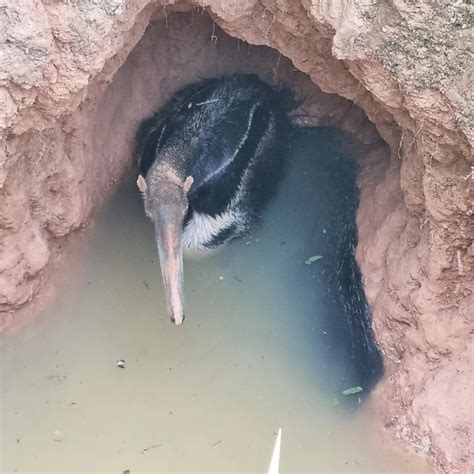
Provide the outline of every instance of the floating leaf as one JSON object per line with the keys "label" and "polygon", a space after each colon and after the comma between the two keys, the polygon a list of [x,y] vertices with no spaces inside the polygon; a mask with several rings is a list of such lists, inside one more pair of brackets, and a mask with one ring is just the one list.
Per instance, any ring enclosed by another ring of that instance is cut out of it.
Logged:
{"label": "floating leaf", "polygon": [[334,398],[332,402],[332,404],[335,408],[336,407],[340,405],[340,402],[338,398]]}
{"label": "floating leaf", "polygon": [[315,262],[322,259],[324,257],[320,255],[314,255],[316,256],[312,256],[305,261],[306,266],[307,265],[310,265]]}
{"label": "floating leaf", "polygon": [[342,394],[346,396],[348,395],[351,395],[359,393],[363,391],[362,387],[358,386],[356,386],[344,390],[343,389]]}

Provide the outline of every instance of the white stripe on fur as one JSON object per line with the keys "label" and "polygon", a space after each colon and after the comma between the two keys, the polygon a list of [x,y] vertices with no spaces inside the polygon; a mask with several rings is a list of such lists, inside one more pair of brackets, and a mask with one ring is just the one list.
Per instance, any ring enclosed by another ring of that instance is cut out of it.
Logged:
{"label": "white stripe on fur", "polygon": [[199,213],[193,213],[192,217],[184,229],[182,240],[184,249],[206,250],[205,245],[210,243],[219,233],[232,225],[243,226],[245,220],[243,215],[237,209],[230,209],[215,217]]}

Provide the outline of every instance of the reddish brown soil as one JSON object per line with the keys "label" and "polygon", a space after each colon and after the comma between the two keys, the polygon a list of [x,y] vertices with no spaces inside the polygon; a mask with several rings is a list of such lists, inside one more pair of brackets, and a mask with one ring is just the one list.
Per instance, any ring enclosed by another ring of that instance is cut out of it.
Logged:
{"label": "reddish brown soil", "polygon": [[[445,472],[471,472],[474,468],[470,440],[472,429],[472,320],[473,294],[472,119],[468,41],[467,4],[439,8],[430,2],[374,2],[363,7],[352,2],[234,0],[205,2],[217,24],[197,8],[185,15],[173,16],[172,9],[189,10],[188,4],[162,6],[163,2],[146,0],[62,3],[30,0],[0,10],[0,22],[5,39],[0,49],[0,296],[0,309],[9,321],[16,310],[34,297],[45,281],[60,246],[71,232],[87,224],[91,214],[130,164],[131,141],[137,122],[162,103],[177,87],[197,77],[233,71],[256,71],[269,81],[285,81],[308,98],[303,108],[309,122],[338,126],[374,148],[362,163],[358,256],[374,318],[377,335],[387,357],[389,375],[374,398],[385,428],[428,454]],[[235,37],[225,35],[216,24]]]}

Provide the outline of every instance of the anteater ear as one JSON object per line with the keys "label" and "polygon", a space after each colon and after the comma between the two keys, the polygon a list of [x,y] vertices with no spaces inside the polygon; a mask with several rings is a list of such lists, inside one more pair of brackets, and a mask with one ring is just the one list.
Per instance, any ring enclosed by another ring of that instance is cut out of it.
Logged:
{"label": "anteater ear", "polygon": [[187,193],[190,189],[194,181],[193,177],[192,176],[188,176],[185,181],[184,184],[184,191]]}
{"label": "anteater ear", "polygon": [[140,191],[140,192],[145,193],[147,187],[146,182],[143,176],[141,175],[139,175],[137,181],[137,185]]}

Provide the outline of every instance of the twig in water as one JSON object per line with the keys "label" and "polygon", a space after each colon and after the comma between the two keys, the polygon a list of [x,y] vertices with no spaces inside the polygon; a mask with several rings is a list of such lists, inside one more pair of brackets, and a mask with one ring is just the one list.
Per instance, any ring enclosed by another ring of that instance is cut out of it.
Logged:
{"label": "twig in water", "polygon": [[211,447],[214,447],[222,443],[222,440],[218,440],[218,441],[212,444],[211,443]]}
{"label": "twig in water", "polygon": [[219,99],[211,99],[213,100],[209,100],[202,102],[194,104],[197,106],[200,106],[212,103],[219,101]]}
{"label": "twig in water", "polygon": [[162,446],[162,444],[156,444],[158,445],[153,445],[149,447],[145,448],[144,449],[140,451],[142,455],[148,451]]}
{"label": "twig in water", "polygon": [[270,464],[268,471],[268,474],[278,474],[279,470],[280,457],[281,447],[281,436],[282,432],[281,428],[280,428],[277,434],[277,438],[275,444]]}

